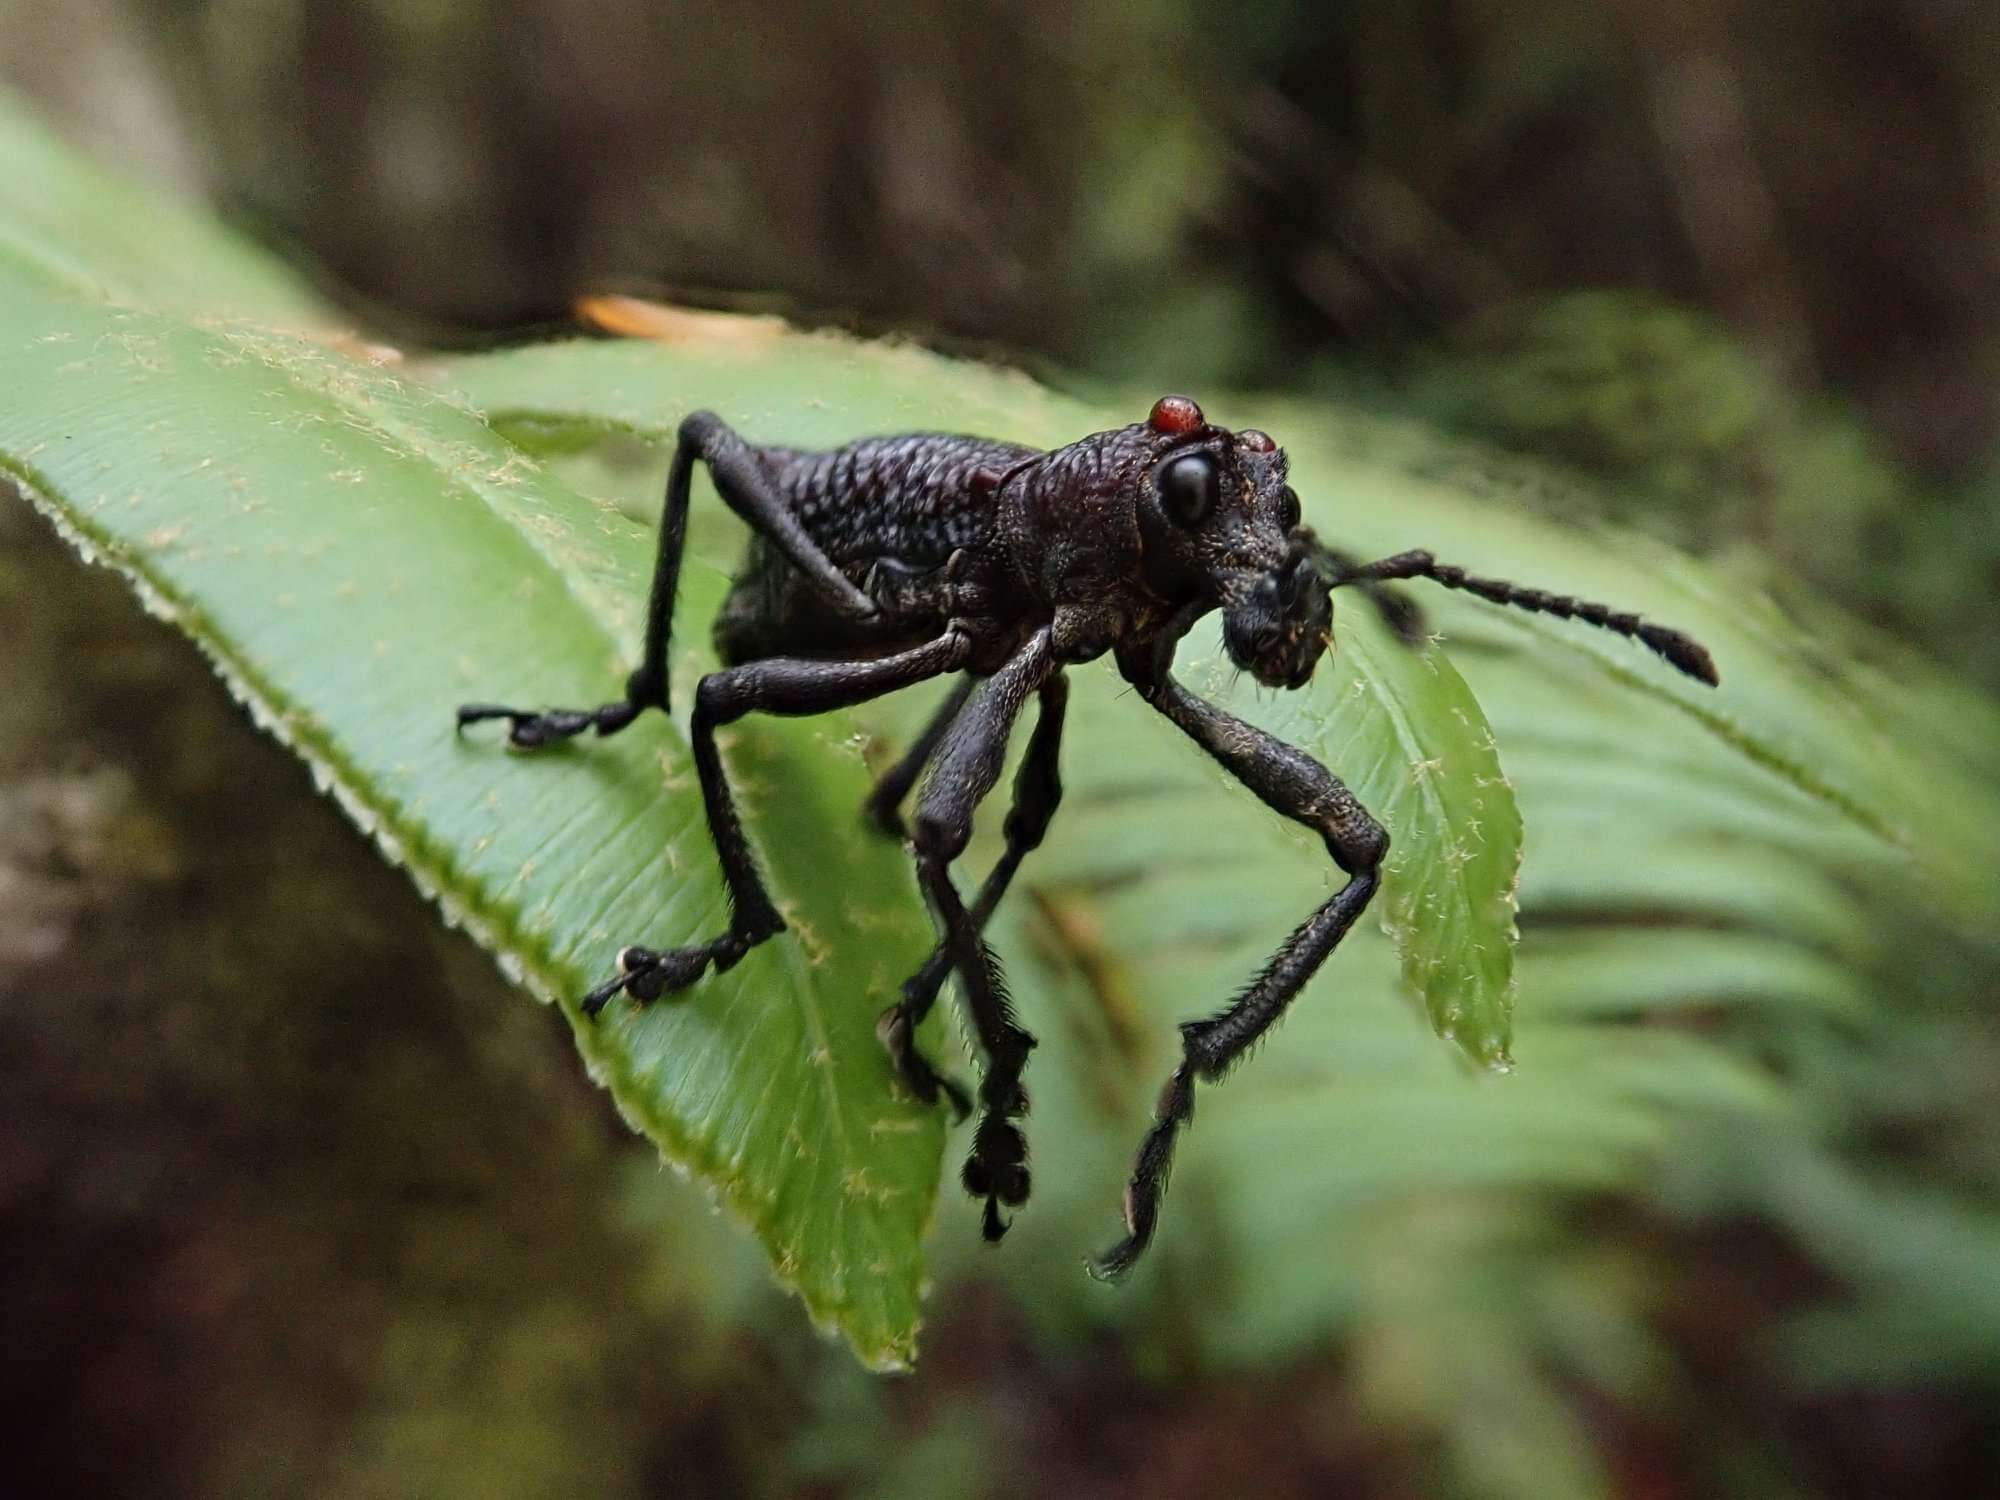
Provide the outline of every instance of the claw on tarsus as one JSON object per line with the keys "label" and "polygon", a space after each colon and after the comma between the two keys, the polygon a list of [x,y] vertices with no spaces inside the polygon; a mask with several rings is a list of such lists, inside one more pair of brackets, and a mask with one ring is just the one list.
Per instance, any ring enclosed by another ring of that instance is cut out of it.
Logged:
{"label": "claw on tarsus", "polygon": [[581,1002],[580,1009],[586,1017],[594,1020],[606,1004],[626,988],[630,976],[621,974],[590,991]]}
{"label": "claw on tarsus", "polygon": [[916,1046],[906,1000],[884,1010],[878,1019],[876,1032],[901,1083],[921,1103],[935,1106],[941,1093],[949,1103],[955,1123],[963,1122],[971,1113],[972,1098],[962,1084],[950,1076],[936,1069]]}
{"label": "claw on tarsus", "polygon": [[600,737],[614,734],[631,723],[643,709],[635,700],[606,704],[594,710],[554,709],[531,711],[490,704],[467,704],[457,708],[455,728],[460,732],[469,724],[504,718],[508,724],[507,744],[516,749],[534,749],[572,737],[594,728]]}
{"label": "claw on tarsus", "polygon": [[622,992],[630,993],[637,1001],[650,1002],[668,992],[685,988],[699,978],[716,956],[712,946],[660,951],[634,946],[622,949],[618,956],[619,973],[587,994],[579,1006],[585,1016],[594,1019],[608,1002]]}

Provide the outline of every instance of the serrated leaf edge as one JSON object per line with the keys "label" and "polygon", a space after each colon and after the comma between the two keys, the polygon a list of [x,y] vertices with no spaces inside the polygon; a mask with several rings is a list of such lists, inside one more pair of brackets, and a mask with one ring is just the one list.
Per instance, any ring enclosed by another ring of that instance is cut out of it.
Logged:
{"label": "serrated leaf edge", "polygon": [[[453,885],[447,865],[430,863],[395,827],[392,810],[372,804],[361,783],[331,746],[312,732],[313,717],[295,711],[205,624],[201,611],[131,557],[120,540],[94,532],[55,496],[60,490],[31,468],[0,452],[0,470],[84,562],[111,568],[128,582],[149,614],[174,626],[195,645],[230,694],[257,726],[305,763],[316,787],[327,794],[391,865],[404,869],[422,896],[438,907],[448,925],[462,929],[494,958],[502,973],[544,1003],[559,1006],[578,1028],[562,983],[533,957],[533,946]],[[766,1202],[746,1190],[737,1175],[668,1118],[629,1102],[612,1083],[614,1075],[632,1091],[626,1071],[588,1045],[579,1045],[589,1077],[606,1091],[625,1124],[654,1143],[665,1163],[683,1177],[699,1181],[773,1251],[766,1261],[779,1285],[798,1298],[821,1333],[842,1336],[864,1365],[879,1372],[905,1371],[913,1366],[921,1320],[913,1322],[905,1337],[865,1345],[841,1318],[846,1303],[817,1295],[784,1264]],[[920,1279],[916,1291],[920,1303],[928,1283]],[[925,1220],[935,1211],[935,1190]]]}

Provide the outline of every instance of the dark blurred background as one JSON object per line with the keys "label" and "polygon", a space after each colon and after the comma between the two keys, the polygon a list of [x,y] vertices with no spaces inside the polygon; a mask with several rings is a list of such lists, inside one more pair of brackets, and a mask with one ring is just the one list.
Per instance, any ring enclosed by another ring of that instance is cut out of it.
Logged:
{"label": "dark blurred background", "polygon": [[[612,286],[989,351],[1075,385],[1284,389],[1385,406],[1589,472],[1596,509],[1716,555],[1749,551],[1981,685],[2000,686],[2000,8],[1977,0],[1448,0],[1209,7],[1156,3],[714,6],[587,0],[0,0],[0,74],[98,155],[205,199],[301,264],[371,337],[445,347],[540,335],[565,322],[578,292]],[[7,1269],[9,1457],[46,1489],[164,1494],[784,1493],[1431,1494],[1439,1480],[1420,1436],[1362,1416],[1341,1349],[1300,1365],[1220,1376],[1104,1346],[1033,1337],[1020,1307],[977,1283],[941,1296],[914,1380],[873,1382],[803,1333],[723,1227],[631,1220],[636,1148],[580,1075],[554,1017],[495,999],[502,986],[244,725],[187,650],[9,509],[2,511],[0,728],[0,993],[106,995],[83,1020],[18,1011],[0,1025],[0,1091],[24,1126],[0,1136],[0,1254]],[[1978,1380],[1909,1378],[1797,1399],[1743,1382],[1768,1314],[1822,1291],[1826,1273],[1759,1225],[1728,1225],[1674,1251],[1712,1321],[1674,1332],[1713,1407],[1622,1412],[1577,1391],[1611,1494],[1992,1494],[2000,1478],[1991,1395]],[[228,982],[214,966],[283,977],[231,1022],[172,996]],[[452,975],[450,1007],[413,1014],[397,981],[414,966]],[[1744,1456],[1720,1479],[1697,1458],[1717,1412]],[[655,1269],[717,1262],[712,1285]]]}

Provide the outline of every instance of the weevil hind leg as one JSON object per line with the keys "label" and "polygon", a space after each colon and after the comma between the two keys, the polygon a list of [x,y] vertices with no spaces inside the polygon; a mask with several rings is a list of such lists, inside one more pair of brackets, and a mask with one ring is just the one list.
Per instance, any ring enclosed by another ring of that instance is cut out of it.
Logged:
{"label": "weevil hind leg", "polygon": [[517,749],[537,749],[595,728],[601,737],[617,733],[649,708],[669,708],[669,642],[683,554],[695,462],[706,462],[719,495],[788,559],[842,618],[867,619],[876,608],[826,557],[757,466],[755,450],[713,413],[697,411],[682,421],[665,491],[640,664],[627,680],[624,699],[591,709],[521,709],[489,704],[468,704],[457,709],[456,727],[497,719],[509,722],[508,744]]}

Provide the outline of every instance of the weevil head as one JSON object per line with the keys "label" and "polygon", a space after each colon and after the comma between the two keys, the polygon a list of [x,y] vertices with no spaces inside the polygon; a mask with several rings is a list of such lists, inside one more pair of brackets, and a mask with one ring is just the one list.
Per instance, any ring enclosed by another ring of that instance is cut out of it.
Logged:
{"label": "weevil head", "polygon": [[1311,564],[1300,529],[1299,499],[1288,483],[1288,457],[1267,434],[1251,428],[1235,432],[1207,425],[1198,406],[1187,397],[1168,396],[1156,403],[1146,425],[1152,440],[1138,506],[1147,583],[1169,600],[1210,602],[1223,610],[1225,647],[1232,661],[1268,686],[1302,687],[1331,643],[1332,601],[1327,579]]}

